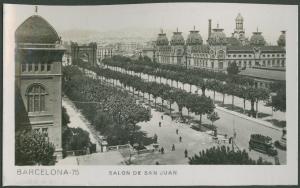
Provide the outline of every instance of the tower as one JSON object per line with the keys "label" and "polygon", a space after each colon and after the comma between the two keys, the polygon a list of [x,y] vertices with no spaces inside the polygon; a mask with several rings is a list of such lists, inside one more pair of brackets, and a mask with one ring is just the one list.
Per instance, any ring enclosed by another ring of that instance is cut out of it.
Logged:
{"label": "tower", "polygon": [[55,154],[58,158],[62,156],[62,111],[61,113],[62,105],[62,90],[62,57],[65,51],[61,44],[61,39],[51,25],[43,18],[36,14],[25,20],[17,29],[15,33],[15,37],[16,47],[15,52],[16,90],[15,97],[16,101],[15,105],[16,113],[16,129],[30,129],[34,131],[39,131],[53,143],[55,147]]}
{"label": "tower", "polygon": [[235,20],[236,22],[236,30],[239,31],[243,31],[243,18],[239,12],[238,15]]}
{"label": "tower", "polygon": [[245,36],[245,31],[243,27],[243,22],[244,20],[240,13],[238,13],[238,15],[235,20],[235,28],[233,33],[233,37],[238,38],[240,42],[244,45],[248,42],[246,37]]}
{"label": "tower", "polygon": [[211,19],[207,20],[209,21],[208,26],[208,39],[211,35]]}

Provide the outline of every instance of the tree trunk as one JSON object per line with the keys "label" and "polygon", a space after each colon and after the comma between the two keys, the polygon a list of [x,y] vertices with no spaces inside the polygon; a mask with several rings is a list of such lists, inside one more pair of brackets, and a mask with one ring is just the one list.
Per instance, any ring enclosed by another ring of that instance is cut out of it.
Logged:
{"label": "tree trunk", "polygon": [[202,95],[205,96],[205,92],[206,88],[205,87],[201,87]]}
{"label": "tree trunk", "polygon": [[155,102],[155,109],[156,107],[156,97],[154,98]]}
{"label": "tree trunk", "polygon": [[258,99],[256,102],[256,118],[258,118]]}
{"label": "tree trunk", "polygon": [[232,95],[232,111],[234,107],[234,95]]}
{"label": "tree trunk", "polygon": [[224,106],[225,94],[224,92],[223,94],[223,98],[222,105]]}
{"label": "tree trunk", "polygon": [[150,106],[150,93],[148,93],[148,103]]}
{"label": "tree trunk", "polygon": [[144,96],[145,92],[143,92],[143,103],[144,101]]}
{"label": "tree trunk", "polygon": [[161,111],[163,111],[164,100],[162,98],[162,104]]}
{"label": "tree trunk", "polygon": [[171,104],[172,104],[170,99],[170,107],[169,105],[170,109],[169,107],[170,113],[171,116]]}
{"label": "tree trunk", "polygon": [[251,100],[251,113],[252,117],[255,117],[255,113],[254,106],[255,101],[253,100]]}
{"label": "tree trunk", "polygon": [[246,100],[244,98],[243,102],[244,106],[243,104],[243,112],[245,115],[245,102]]}
{"label": "tree trunk", "polygon": [[200,126],[202,123],[202,114],[200,114]]}

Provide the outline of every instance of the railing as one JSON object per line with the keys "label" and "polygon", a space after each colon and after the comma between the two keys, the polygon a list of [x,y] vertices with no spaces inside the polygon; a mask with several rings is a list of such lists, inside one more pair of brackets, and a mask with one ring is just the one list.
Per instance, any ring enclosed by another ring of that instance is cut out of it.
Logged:
{"label": "railing", "polygon": [[119,145],[113,146],[108,146],[107,149],[109,151],[116,151],[120,149],[132,148],[131,147],[131,145],[127,144],[123,145]]}

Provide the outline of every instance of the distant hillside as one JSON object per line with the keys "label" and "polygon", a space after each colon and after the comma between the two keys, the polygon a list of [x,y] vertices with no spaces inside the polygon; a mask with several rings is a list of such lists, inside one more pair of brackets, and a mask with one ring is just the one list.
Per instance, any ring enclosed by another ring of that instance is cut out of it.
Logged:
{"label": "distant hillside", "polygon": [[155,29],[155,28],[148,29],[142,28],[127,28],[120,30],[104,31],[82,30],[77,29],[71,30],[69,30],[61,32],[62,39],[66,41],[76,41],[80,42],[85,41],[96,41],[94,42],[106,40],[112,41],[139,41],[143,42],[144,41],[155,40],[160,30],[159,28]]}

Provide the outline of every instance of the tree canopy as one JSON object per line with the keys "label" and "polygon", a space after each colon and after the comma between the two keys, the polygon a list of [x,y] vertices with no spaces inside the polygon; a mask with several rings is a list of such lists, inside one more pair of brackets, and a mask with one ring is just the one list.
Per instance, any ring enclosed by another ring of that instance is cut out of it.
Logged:
{"label": "tree canopy", "polygon": [[17,131],[16,133],[15,146],[15,164],[18,165],[54,165],[55,161],[55,159],[53,156],[55,149],[54,145],[50,142],[48,140],[43,134],[38,132],[39,131],[27,130],[23,130],[21,131]]}
{"label": "tree canopy", "polygon": [[214,147],[204,150],[200,151],[198,155],[197,154],[193,155],[195,156],[189,157],[189,164],[194,165],[204,164],[209,165],[209,164],[218,165],[268,165],[272,164],[272,163],[265,161],[263,161],[260,157],[258,160],[254,160],[249,157],[248,153],[244,150],[243,151],[237,150],[238,151],[234,150],[228,147],[223,146],[219,147]]}

